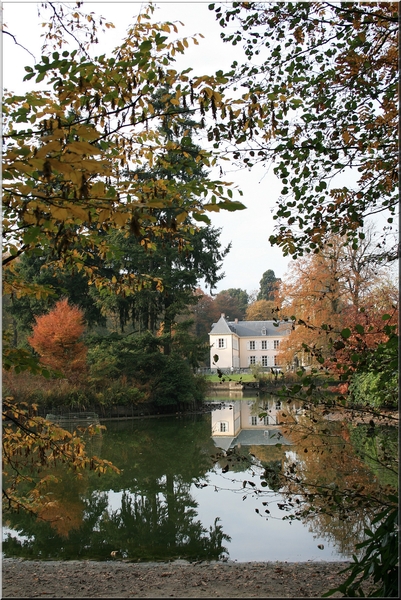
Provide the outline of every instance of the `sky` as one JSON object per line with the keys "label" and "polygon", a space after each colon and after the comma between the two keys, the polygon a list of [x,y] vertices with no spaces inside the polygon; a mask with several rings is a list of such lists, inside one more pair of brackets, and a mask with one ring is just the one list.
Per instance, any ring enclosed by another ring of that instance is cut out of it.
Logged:
{"label": "sky", "polygon": [[[226,175],[224,179],[237,185],[243,192],[242,198],[238,197],[247,207],[246,211],[211,213],[212,225],[221,229],[220,240],[224,248],[231,242],[233,248],[224,260],[222,271],[225,275],[215,288],[214,293],[231,288],[241,288],[250,293],[258,290],[260,281],[265,270],[272,269],[277,277],[283,278],[292,259],[284,258],[280,249],[270,246],[269,237],[274,231],[273,210],[281,189],[279,181],[267,167],[260,167],[239,171],[226,166]],[[213,12],[208,10],[208,2],[157,2],[155,14],[158,20],[182,21],[185,25],[179,28],[180,37],[201,33],[205,38],[199,38],[199,46],[191,45],[185,55],[177,60],[177,67],[192,67],[196,74],[214,73],[218,69],[228,68],[234,59],[243,59],[240,49],[223,43],[220,38],[220,29]],[[42,28],[37,13],[37,2],[3,2],[3,21],[26,50],[16,45],[10,36],[3,35],[3,88],[18,93],[33,87],[32,80],[23,84],[22,79],[25,74],[24,67],[34,65],[36,60],[26,51],[28,50],[38,59],[40,54]],[[145,3],[133,2],[85,2],[81,10],[92,11],[103,16],[115,25],[115,29],[109,29],[102,39],[102,51],[116,47]],[[210,292],[200,283],[205,292]]]}

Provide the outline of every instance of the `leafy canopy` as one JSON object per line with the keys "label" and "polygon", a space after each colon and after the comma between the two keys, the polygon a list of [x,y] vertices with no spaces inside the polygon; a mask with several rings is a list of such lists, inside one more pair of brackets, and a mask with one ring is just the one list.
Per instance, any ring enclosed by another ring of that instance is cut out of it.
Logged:
{"label": "leafy canopy", "polygon": [[[382,234],[391,231],[398,201],[398,2],[343,3],[293,2],[282,3],[234,2],[230,6],[210,4],[223,30],[222,39],[234,45],[243,44],[247,62],[233,65],[234,72],[229,84],[235,90],[247,89],[237,100],[239,106],[230,116],[229,122],[220,127],[217,140],[216,128],[211,128],[210,137],[216,140],[216,148],[224,138],[228,143],[227,152],[242,165],[251,166],[257,162],[275,164],[274,171],[283,185],[274,219],[278,222],[270,241],[294,258],[318,249],[324,244],[328,234],[346,235],[355,247],[363,237],[362,226],[369,215],[383,214],[388,219]],[[394,260],[397,256],[397,248],[386,249],[383,238],[379,253],[385,259]]]}
{"label": "leafy canopy", "polygon": [[[233,191],[224,181],[190,178],[191,173],[214,163],[210,153],[200,149],[195,151],[188,133],[184,130],[176,141],[164,136],[161,127],[167,119],[171,129],[182,119],[182,112],[191,114],[197,111],[215,117],[226,110],[222,96],[216,89],[227,80],[220,74],[214,77],[190,76],[189,71],[179,72],[174,68],[174,55],[183,52],[188,45],[188,39],[170,41],[177,28],[173,23],[153,23],[151,19],[152,7],[148,7],[129,30],[124,40],[109,56],[103,55],[91,58],[82,43],[72,52],[65,50],[59,29],[47,34],[60,49],[43,55],[34,68],[26,67],[25,80],[35,79],[36,83],[45,82],[45,89],[20,96],[7,92],[4,99],[3,210],[4,265],[10,266],[19,254],[50,251],[56,261],[85,272],[99,288],[111,285],[99,273],[92,259],[94,250],[107,259],[112,252],[101,233],[111,228],[139,238],[145,249],[152,249],[155,244],[154,238],[166,231],[181,232],[185,249],[185,233],[195,226],[185,223],[189,214],[198,222],[209,222],[207,212],[242,209],[244,204],[233,200]],[[129,279],[122,273],[117,281],[112,282],[114,291],[134,291],[149,282],[145,273]],[[175,175],[176,156],[185,157],[188,177],[185,181]],[[77,10],[69,15],[71,23],[80,23],[81,31],[85,20]],[[169,210],[169,220],[156,222],[155,210]],[[24,285],[15,283],[5,291],[24,295]],[[146,179],[139,177],[138,172],[150,170],[160,174]],[[154,98],[159,90],[166,90],[156,104]],[[88,14],[88,24],[95,19]],[[134,169],[137,176],[129,176]]]}

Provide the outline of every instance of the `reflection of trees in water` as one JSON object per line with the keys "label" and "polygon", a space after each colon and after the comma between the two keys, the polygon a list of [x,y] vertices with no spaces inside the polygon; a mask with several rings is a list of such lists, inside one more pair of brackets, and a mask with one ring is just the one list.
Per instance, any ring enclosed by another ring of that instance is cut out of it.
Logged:
{"label": "reflection of trees in water", "polygon": [[[63,526],[34,519],[28,515],[10,515],[10,525],[29,538],[24,540],[6,539],[2,547],[6,556],[14,556],[67,559],[110,559],[111,553],[117,551],[117,557],[125,557],[132,560],[170,560],[178,557],[209,560],[221,558],[227,552],[222,543],[229,540],[216,519],[213,527],[206,529],[197,518],[197,504],[188,492],[192,484],[205,476],[211,465],[210,450],[213,446],[210,440],[210,423],[200,419],[181,422],[177,418],[126,423],[126,427],[109,427],[103,437],[102,455],[124,469],[121,475],[108,474],[100,478],[87,471],[81,480],[65,477],[61,486],[54,485],[54,497],[59,503]],[[121,493],[121,507],[113,510],[108,501],[110,490]],[[77,514],[71,518],[75,506]]]}
{"label": "reflection of trees in water", "polygon": [[110,559],[111,553],[117,551],[117,556],[135,560],[171,560],[179,557],[192,559],[215,560],[221,559],[227,551],[222,543],[229,540],[216,519],[213,527],[206,529],[196,517],[196,504],[187,491],[187,483],[183,487],[179,482],[169,497],[164,496],[158,489],[153,495],[132,494],[126,490],[122,493],[120,509],[112,510],[108,502],[108,493],[96,491],[86,496],[83,517],[79,526],[69,530],[66,537],[48,522],[32,519],[28,514],[17,520],[10,516],[10,526],[17,526],[19,533],[30,538],[25,540],[6,539],[3,544],[4,556],[20,556],[25,558],[90,559]]}
{"label": "reflection of trees in water", "polygon": [[390,485],[395,488],[398,488],[398,428],[385,426],[379,427],[363,424],[359,424],[350,428],[350,439],[358,454],[374,473],[382,485]]}
{"label": "reflection of trees in water", "polygon": [[178,491],[168,498],[164,498],[161,494],[155,495],[151,498],[125,492],[122,494],[121,510],[109,511],[108,516],[102,525],[101,529],[121,555],[133,560],[170,560],[176,558],[185,558],[209,560],[218,560],[227,551],[221,544],[226,540],[230,539],[223,533],[217,518],[213,526],[208,531],[197,518],[195,509],[197,505],[185,490]]}
{"label": "reflection of trees in water", "polygon": [[300,507],[295,511],[301,519],[309,524],[309,529],[315,534],[334,543],[340,552],[347,554],[355,553],[354,545],[365,539],[364,529],[370,526],[371,521],[380,509],[386,504],[389,491],[388,487],[381,485],[374,473],[371,462],[365,460],[359,448],[365,444],[360,440],[359,447],[352,442],[352,425],[348,422],[329,422],[323,418],[319,409],[313,408],[310,414],[299,417],[296,425],[290,423],[283,428],[283,433],[294,443],[293,450],[297,453],[287,461],[283,479],[285,483],[282,489],[288,497],[297,496]]}
{"label": "reflection of trees in water", "polygon": [[[386,486],[394,478],[397,447],[387,433],[382,434],[380,427],[376,427],[373,440],[371,428],[355,427],[349,422],[331,422],[323,418],[322,407],[312,405],[309,411],[306,403],[287,402],[283,401],[280,410],[280,428],[285,437],[292,442],[292,446],[274,445],[241,447],[230,450],[218,459],[217,466],[229,465],[229,471],[244,471],[255,462],[262,470],[257,488],[251,488],[251,492],[262,500],[276,492],[284,495],[286,501],[280,501],[277,505],[283,512],[283,519],[298,519],[307,525],[312,533],[332,543],[341,554],[350,556],[356,553],[354,546],[365,539],[365,528],[371,527],[371,521],[387,501],[389,490]],[[251,412],[257,415],[271,408],[271,401],[254,399]],[[249,489],[245,481],[244,494]],[[260,514],[264,519],[266,511],[262,510]]]}
{"label": "reflection of trees in water", "polygon": [[326,540],[334,544],[338,552],[350,556],[357,553],[354,546],[365,539],[364,529],[370,525],[373,514],[368,515],[365,507],[356,510],[353,506],[346,515],[342,512],[329,514],[320,512],[307,519],[309,526],[309,530],[318,537]]}

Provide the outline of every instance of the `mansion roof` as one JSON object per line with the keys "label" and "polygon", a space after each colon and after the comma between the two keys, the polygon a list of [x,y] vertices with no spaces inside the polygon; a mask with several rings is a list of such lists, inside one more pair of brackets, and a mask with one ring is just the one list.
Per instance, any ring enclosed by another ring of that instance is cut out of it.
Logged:
{"label": "mansion roof", "polygon": [[235,334],[239,337],[281,337],[288,334],[291,329],[291,323],[285,322],[278,322],[278,325],[274,320],[262,321],[228,321],[223,314],[218,322],[213,324],[209,335]]}

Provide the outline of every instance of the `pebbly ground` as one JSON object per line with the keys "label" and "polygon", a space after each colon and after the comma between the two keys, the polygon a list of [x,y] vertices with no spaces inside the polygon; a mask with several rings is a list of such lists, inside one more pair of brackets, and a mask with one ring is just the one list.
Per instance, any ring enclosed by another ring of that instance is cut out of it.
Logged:
{"label": "pebbly ground", "polygon": [[[202,598],[318,598],[331,588],[335,587],[347,577],[337,573],[350,563],[306,562],[293,563],[287,562],[211,563],[207,562],[191,563],[181,560],[169,563],[132,563],[121,561],[100,562],[90,561],[31,561],[19,559],[2,559],[2,598]],[[333,597],[343,597],[338,592]]]}

